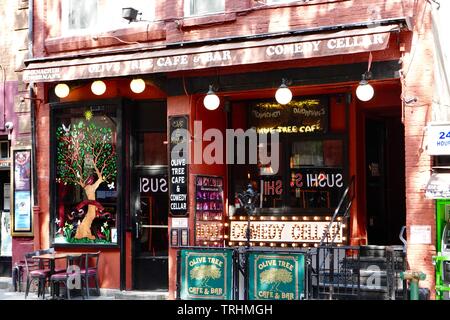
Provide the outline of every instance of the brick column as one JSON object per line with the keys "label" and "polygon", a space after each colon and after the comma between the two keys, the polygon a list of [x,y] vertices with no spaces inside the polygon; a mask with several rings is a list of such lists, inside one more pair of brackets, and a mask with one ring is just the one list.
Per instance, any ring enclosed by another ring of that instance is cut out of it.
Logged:
{"label": "brick column", "polygon": [[420,287],[430,288],[431,297],[434,298],[434,267],[432,263],[432,255],[436,253],[435,241],[436,237],[435,230],[435,205],[433,200],[425,199],[424,189],[430,176],[432,160],[425,150],[425,133],[424,129],[427,123],[431,118],[431,111],[433,88],[433,40],[431,32],[431,25],[430,8],[424,0],[414,8],[415,23],[413,32],[403,39],[406,46],[403,61],[402,74],[403,84],[402,97],[417,97],[417,102],[410,104],[404,104],[405,148],[406,208],[407,236],[410,240],[411,225],[430,225],[432,230],[432,243],[428,245],[408,243],[408,269],[416,271],[423,271],[426,275],[426,280],[420,283]]}

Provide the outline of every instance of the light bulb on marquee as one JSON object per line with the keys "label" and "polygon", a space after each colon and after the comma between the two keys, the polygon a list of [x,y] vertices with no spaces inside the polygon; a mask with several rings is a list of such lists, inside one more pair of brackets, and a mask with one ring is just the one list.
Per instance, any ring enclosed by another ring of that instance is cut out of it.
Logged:
{"label": "light bulb on marquee", "polygon": [[140,78],[135,78],[137,79],[133,79],[130,83],[130,88],[132,91],[133,92],[139,94],[137,93],[141,93],[145,90],[146,86],[145,82],[144,80]]}
{"label": "light bulb on marquee", "polygon": [[91,85],[91,90],[94,94],[99,96],[104,94],[106,91],[106,85],[103,81],[99,80],[95,80]]}
{"label": "light bulb on marquee", "polygon": [[220,100],[218,96],[215,93],[212,85],[209,85],[209,89],[203,101],[205,108],[212,111],[217,109],[218,108],[220,104]]}
{"label": "light bulb on marquee", "polygon": [[292,93],[290,89],[288,87],[286,83],[286,79],[282,79],[282,83],[278,89],[277,90],[275,96],[276,101],[280,104],[284,105],[289,103],[292,99]]}
{"label": "light bulb on marquee", "polygon": [[55,86],[54,91],[57,97],[62,98],[64,98],[68,96],[70,92],[70,89],[68,85],[64,83],[60,83]]}

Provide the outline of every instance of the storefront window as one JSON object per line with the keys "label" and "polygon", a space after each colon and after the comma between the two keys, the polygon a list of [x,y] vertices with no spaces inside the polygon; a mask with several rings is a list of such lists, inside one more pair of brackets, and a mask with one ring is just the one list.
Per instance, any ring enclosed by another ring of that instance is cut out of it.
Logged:
{"label": "storefront window", "polygon": [[55,174],[54,187],[55,192],[54,221],[54,243],[117,244],[118,187],[117,182],[118,169],[117,124],[118,119],[114,105],[103,105],[105,106],[67,108],[61,109],[53,113],[54,128],[53,137],[55,153],[53,157]]}
{"label": "storefront window", "polygon": [[310,141],[293,142],[290,160],[290,184],[289,203],[290,207],[300,208],[304,209],[317,208],[330,209],[336,207],[341,193],[338,191],[344,186],[343,173],[343,161],[342,156],[343,144],[341,140],[316,140]]}
{"label": "storefront window", "polygon": [[[259,161],[255,164],[235,165],[231,166],[232,177],[231,188],[236,198],[250,184],[259,193],[256,214],[281,214],[329,214],[337,206],[346,184],[345,149],[345,134],[329,131],[329,103],[327,97],[317,97],[297,98],[287,105],[283,106],[271,101],[263,101],[249,104],[246,115],[248,128],[253,128],[259,133],[279,132],[279,141],[277,146],[271,145],[270,138],[265,142],[259,141],[258,148],[266,148],[273,159],[277,155],[279,163],[277,172],[272,165],[263,166]],[[243,214],[242,209],[232,211],[236,214]],[[243,111],[238,111],[240,118]]]}

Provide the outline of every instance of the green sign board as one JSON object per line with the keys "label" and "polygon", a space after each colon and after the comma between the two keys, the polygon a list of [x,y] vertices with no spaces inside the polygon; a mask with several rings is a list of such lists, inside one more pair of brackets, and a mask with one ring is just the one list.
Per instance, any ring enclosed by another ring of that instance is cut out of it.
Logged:
{"label": "green sign board", "polygon": [[248,298],[251,300],[298,300],[302,298],[304,294],[305,262],[303,254],[254,253],[250,253],[248,259],[248,279],[249,283]]}
{"label": "green sign board", "polygon": [[233,266],[232,251],[228,250],[181,250],[181,283],[180,298],[184,300],[205,299],[219,299],[228,300],[232,299],[232,287],[233,283],[232,270]]}

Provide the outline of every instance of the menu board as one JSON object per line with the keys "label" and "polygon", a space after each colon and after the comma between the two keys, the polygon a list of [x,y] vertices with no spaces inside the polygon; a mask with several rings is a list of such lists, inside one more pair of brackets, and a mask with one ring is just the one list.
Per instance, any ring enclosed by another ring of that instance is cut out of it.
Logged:
{"label": "menu board", "polygon": [[281,105],[275,102],[267,101],[255,103],[251,108],[249,118],[251,126],[256,128],[257,132],[266,133],[271,132],[303,134],[301,133],[323,132],[327,132],[328,108],[328,101],[326,97],[314,97],[310,98],[293,99],[288,105]]}
{"label": "menu board", "polygon": [[173,116],[169,117],[169,152],[170,166],[169,170],[170,184],[170,212],[172,216],[188,216],[188,148],[189,144],[188,125],[189,120],[187,115],[180,116]]}
{"label": "menu board", "polygon": [[224,207],[223,200],[223,177],[198,175],[196,178],[196,212],[195,217],[196,221],[195,238],[195,244],[203,246],[223,246],[223,234],[224,236],[223,222],[224,216],[223,211]]}

